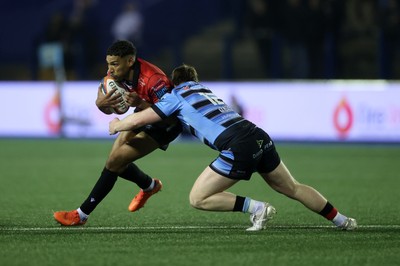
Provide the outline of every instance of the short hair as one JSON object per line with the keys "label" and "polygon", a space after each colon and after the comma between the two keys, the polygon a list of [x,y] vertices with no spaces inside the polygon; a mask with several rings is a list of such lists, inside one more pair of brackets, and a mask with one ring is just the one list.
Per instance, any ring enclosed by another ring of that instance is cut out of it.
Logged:
{"label": "short hair", "polygon": [[107,55],[113,56],[117,56],[122,57],[129,55],[136,56],[137,51],[135,46],[134,46],[132,42],[125,40],[116,40],[107,50]]}
{"label": "short hair", "polygon": [[175,86],[188,81],[193,81],[198,82],[198,75],[196,70],[194,67],[184,64],[176,68],[172,71],[172,81]]}

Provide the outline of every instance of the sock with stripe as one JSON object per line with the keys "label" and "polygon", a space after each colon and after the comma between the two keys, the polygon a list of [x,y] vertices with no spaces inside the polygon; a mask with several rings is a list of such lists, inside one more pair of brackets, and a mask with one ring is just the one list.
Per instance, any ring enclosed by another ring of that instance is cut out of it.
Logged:
{"label": "sock with stripe", "polygon": [[87,220],[89,215],[85,214],[81,209],[82,208],[79,208],[77,209],[80,219],[82,222]]}
{"label": "sock with stripe", "polygon": [[235,205],[234,211],[240,211],[244,213],[252,213],[256,212],[260,209],[264,207],[264,203],[259,201],[254,200],[248,197],[243,197],[237,196],[237,199]]}
{"label": "sock with stripe", "polygon": [[321,215],[327,219],[331,221],[337,226],[339,226],[343,224],[347,218],[347,217],[338,212],[336,208],[332,206],[328,201],[325,206],[319,213]]}

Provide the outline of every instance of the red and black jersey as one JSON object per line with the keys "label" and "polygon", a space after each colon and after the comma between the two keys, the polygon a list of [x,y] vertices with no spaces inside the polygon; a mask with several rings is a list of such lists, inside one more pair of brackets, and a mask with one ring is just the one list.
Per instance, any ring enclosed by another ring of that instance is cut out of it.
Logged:
{"label": "red and black jersey", "polygon": [[172,88],[172,83],[164,72],[156,66],[142,59],[137,58],[133,66],[134,74],[132,81],[125,81],[121,82],[130,90],[133,90],[144,100],[149,103],[153,104],[159,101],[160,98],[166,93],[170,92]]}

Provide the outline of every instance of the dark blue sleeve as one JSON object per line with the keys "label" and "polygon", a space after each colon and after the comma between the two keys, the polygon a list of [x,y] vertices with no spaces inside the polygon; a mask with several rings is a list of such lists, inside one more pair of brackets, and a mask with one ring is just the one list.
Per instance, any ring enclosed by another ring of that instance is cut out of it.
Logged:
{"label": "dark blue sleeve", "polygon": [[168,116],[165,115],[156,105],[152,105],[151,108],[163,119],[167,118]]}

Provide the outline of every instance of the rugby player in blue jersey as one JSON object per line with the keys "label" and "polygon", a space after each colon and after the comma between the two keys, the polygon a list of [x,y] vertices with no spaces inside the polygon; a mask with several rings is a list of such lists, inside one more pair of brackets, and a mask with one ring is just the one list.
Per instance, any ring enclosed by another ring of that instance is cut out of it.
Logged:
{"label": "rugby player in blue jersey", "polygon": [[266,132],[241,116],[228,106],[209,89],[198,82],[198,77],[195,68],[187,65],[182,65],[173,70],[172,77],[174,88],[170,94],[165,94],[161,100],[148,109],[132,114],[120,121],[117,117],[109,123],[109,134],[125,131],[129,131],[147,124],[155,123],[172,115],[177,116],[193,135],[200,139],[203,143],[220,152],[219,156],[202,172],[195,182],[190,193],[190,204],[195,208],[210,211],[239,211],[250,214],[252,225],[246,231],[257,231],[265,229],[267,221],[271,219],[276,212],[272,204],[240,196],[225,191],[240,180],[249,180],[254,172],[258,172],[262,177],[274,190],[300,202],[309,209],[321,215],[343,230],[353,230],[357,228],[357,223],[355,219],[344,216],[316,190],[295,180],[278,155],[274,143]]}

